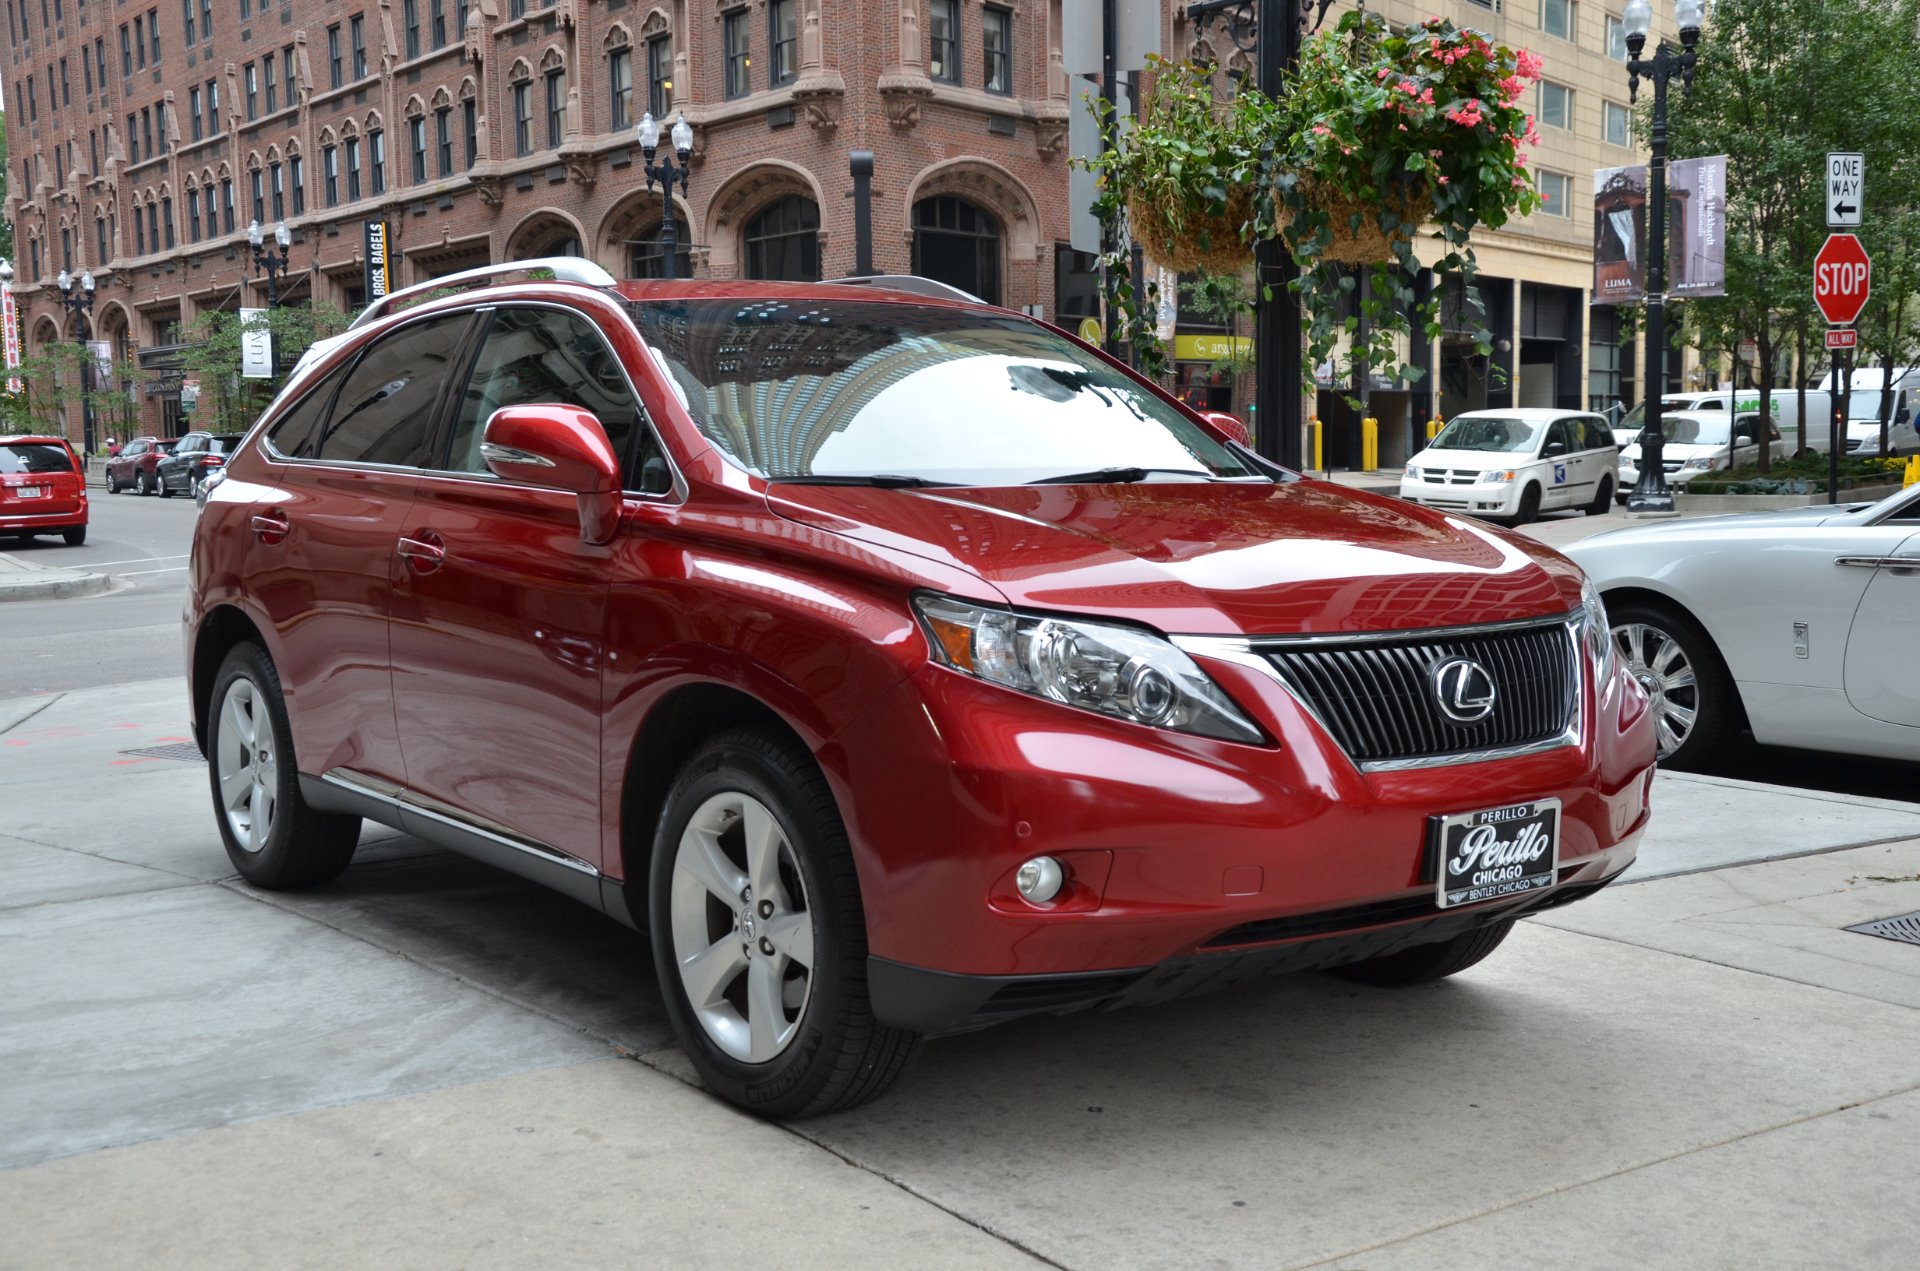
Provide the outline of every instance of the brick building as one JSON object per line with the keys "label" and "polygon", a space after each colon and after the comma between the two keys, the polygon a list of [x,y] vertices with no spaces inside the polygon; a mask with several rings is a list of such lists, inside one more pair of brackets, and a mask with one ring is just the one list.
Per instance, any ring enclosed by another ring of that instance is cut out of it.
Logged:
{"label": "brick building", "polygon": [[267,303],[245,240],[248,221],[286,222],[294,238],[282,303],[321,297],[349,310],[365,302],[364,223],[390,225],[396,287],[494,261],[557,254],[584,254],[623,278],[658,275],[662,197],[647,190],[633,127],[643,113],[683,113],[696,131],[690,195],[674,197],[683,275],[808,279],[849,274],[855,265],[849,151],[873,150],[873,252],[877,271],[932,273],[1005,304],[1074,314],[1092,289],[1067,270],[1067,79],[1061,68],[1059,0],[191,0],[5,0],[9,197],[23,340],[30,351],[75,334],[51,282],[61,269],[95,274],[94,332],[140,362],[144,426],[163,435],[182,432],[176,356],[180,329],[200,313]]}

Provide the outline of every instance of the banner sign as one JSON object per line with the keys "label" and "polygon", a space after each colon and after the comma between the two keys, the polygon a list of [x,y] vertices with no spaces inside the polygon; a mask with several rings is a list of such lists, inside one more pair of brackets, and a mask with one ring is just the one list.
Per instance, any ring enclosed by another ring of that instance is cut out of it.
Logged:
{"label": "banner sign", "polygon": [[[1668,221],[1667,294],[1674,297],[1725,295],[1726,223],[1726,155],[1673,161],[1667,165]],[[1594,175],[1594,304],[1638,303],[1645,300],[1648,167],[1644,165],[1597,169]]]}
{"label": "banner sign", "polygon": [[389,256],[390,237],[388,224],[383,221],[367,221],[365,225],[365,268],[366,298],[369,304],[384,297],[391,291],[391,272]]}
{"label": "banner sign", "polygon": [[[19,366],[21,361],[21,352],[15,303],[10,284],[0,283],[0,323],[4,323],[4,365],[10,371]],[[19,376],[9,375],[6,382],[7,392],[16,394],[22,391],[23,383]]]}
{"label": "banner sign", "polygon": [[242,378],[250,379],[270,379],[273,374],[273,363],[271,333],[265,324],[267,309],[243,308],[239,310],[241,329]]}
{"label": "banner sign", "polygon": [[94,385],[99,388],[107,388],[114,384],[116,378],[113,357],[112,342],[105,340],[90,340],[86,342],[94,363]]}

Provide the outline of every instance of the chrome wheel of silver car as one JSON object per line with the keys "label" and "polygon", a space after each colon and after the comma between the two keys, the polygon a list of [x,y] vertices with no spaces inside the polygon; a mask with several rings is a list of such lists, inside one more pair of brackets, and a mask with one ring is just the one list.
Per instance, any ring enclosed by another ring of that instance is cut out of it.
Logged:
{"label": "chrome wheel of silver car", "polygon": [[798,1033],[813,993],[814,924],[803,877],[787,832],[765,803],[741,791],[726,791],[708,798],[694,813],[680,837],[672,869],[670,905],[673,956],[690,1007],[709,1038],[728,1055],[745,1063],[767,1063],[778,1057]]}
{"label": "chrome wheel of silver car", "polygon": [[1664,760],[1685,745],[1696,724],[1701,705],[1700,690],[1694,666],[1679,642],[1669,632],[1648,624],[1631,622],[1615,626],[1612,631],[1629,671],[1648,694],[1655,717],[1659,757]]}
{"label": "chrome wheel of silver car", "polygon": [[258,853],[265,845],[272,828],[278,777],[274,749],[274,732],[262,697],[252,680],[240,675],[230,682],[221,705],[215,756],[221,806],[236,844],[249,853]]}

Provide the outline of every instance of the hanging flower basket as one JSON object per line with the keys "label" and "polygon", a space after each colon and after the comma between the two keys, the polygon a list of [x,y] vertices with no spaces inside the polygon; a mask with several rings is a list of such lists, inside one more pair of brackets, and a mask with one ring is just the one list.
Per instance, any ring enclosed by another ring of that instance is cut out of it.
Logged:
{"label": "hanging flower basket", "polygon": [[1252,264],[1253,248],[1248,232],[1254,215],[1254,195],[1251,186],[1236,186],[1229,190],[1216,208],[1209,201],[1173,216],[1168,205],[1139,193],[1130,193],[1126,201],[1129,230],[1134,241],[1140,244],[1149,258],[1180,273],[1198,270],[1224,274],[1238,273]]}
{"label": "hanging flower basket", "polygon": [[[1419,226],[1435,215],[1431,186],[1416,179],[1369,202],[1341,192],[1336,188],[1307,188],[1301,194],[1302,209],[1297,210],[1280,201],[1273,211],[1277,229],[1283,237],[1305,239],[1324,226],[1325,241],[1316,254],[1320,260],[1359,266],[1371,265],[1393,259],[1395,240],[1411,238]],[[1393,224],[1394,230],[1383,229],[1383,224]],[[1301,184],[1313,187],[1310,177]]]}

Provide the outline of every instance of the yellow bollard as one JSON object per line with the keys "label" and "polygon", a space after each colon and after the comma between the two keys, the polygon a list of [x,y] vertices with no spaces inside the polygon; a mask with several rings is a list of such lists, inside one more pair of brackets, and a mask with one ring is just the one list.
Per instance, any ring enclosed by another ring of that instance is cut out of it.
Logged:
{"label": "yellow bollard", "polygon": [[1322,426],[1318,416],[1308,418],[1308,426],[1310,433],[1310,437],[1312,461],[1312,470],[1324,472],[1322,461]]}
{"label": "yellow bollard", "polygon": [[1920,483],[1920,454],[1910,458],[1905,469],[1903,481],[1903,489]]}
{"label": "yellow bollard", "polygon": [[1426,437],[1430,441],[1435,437],[1444,425],[1443,420],[1436,416],[1428,420],[1426,424]]}
{"label": "yellow bollard", "polygon": [[1371,416],[1362,419],[1362,462],[1361,466],[1364,471],[1372,472],[1378,469],[1379,437],[1379,421]]}

